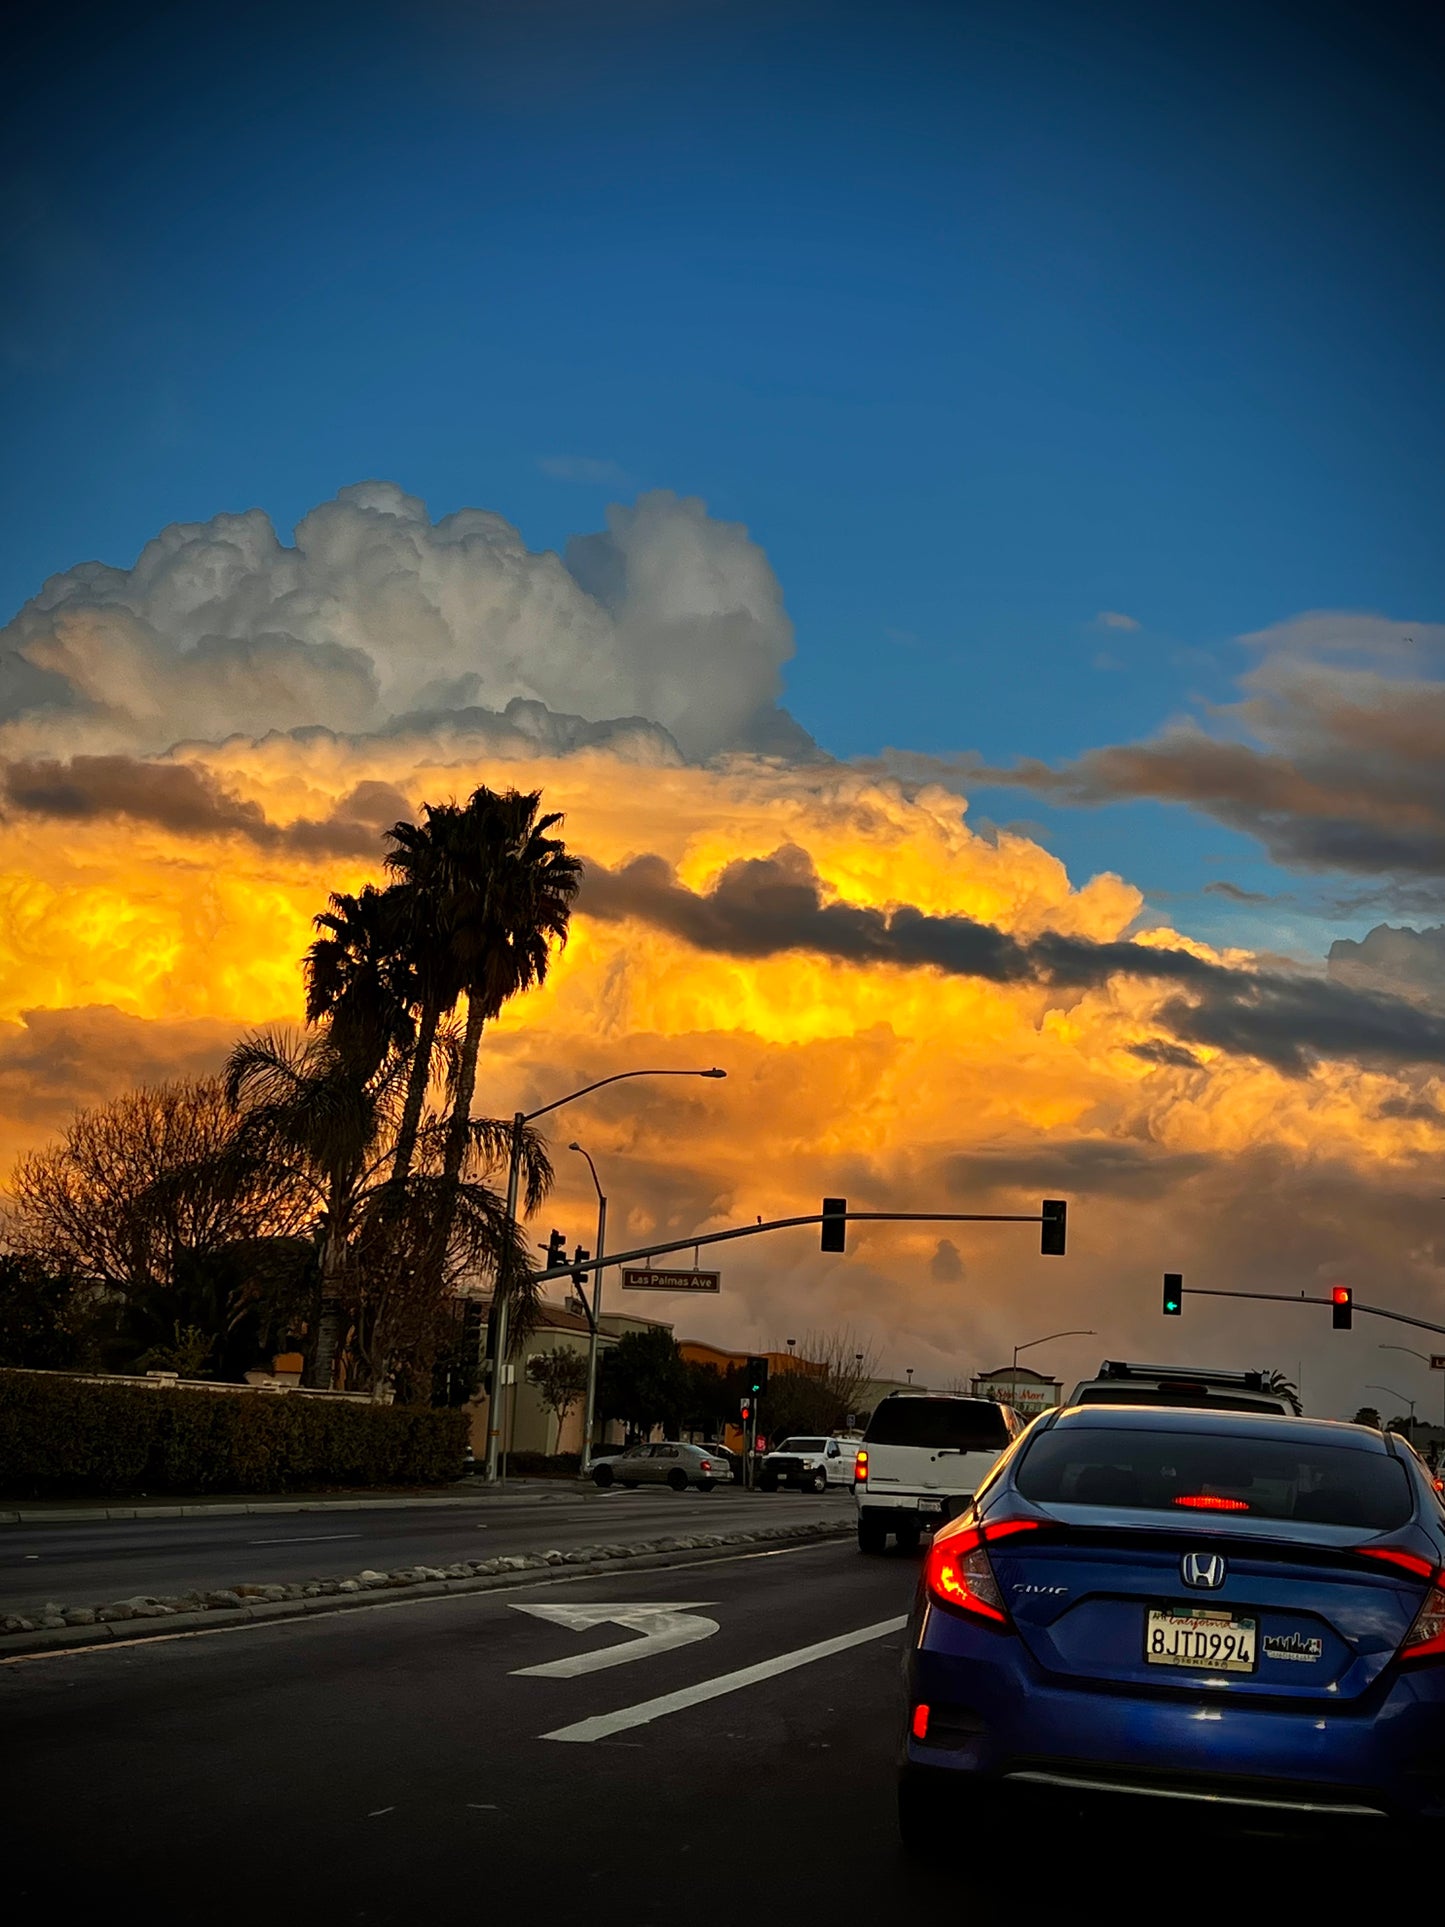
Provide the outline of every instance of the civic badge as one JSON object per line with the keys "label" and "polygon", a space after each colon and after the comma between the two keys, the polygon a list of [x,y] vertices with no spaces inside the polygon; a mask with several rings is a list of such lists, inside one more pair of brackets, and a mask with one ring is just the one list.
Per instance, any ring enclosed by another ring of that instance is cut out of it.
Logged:
{"label": "civic badge", "polygon": [[1218,1589],[1224,1582],[1227,1570],[1225,1559],[1219,1554],[1207,1552],[1192,1552],[1185,1555],[1181,1562],[1181,1577],[1187,1586],[1197,1589]]}

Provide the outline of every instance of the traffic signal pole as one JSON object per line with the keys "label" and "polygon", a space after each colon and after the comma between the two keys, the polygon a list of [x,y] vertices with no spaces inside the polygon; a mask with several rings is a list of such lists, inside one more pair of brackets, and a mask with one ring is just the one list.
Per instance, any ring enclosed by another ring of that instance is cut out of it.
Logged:
{"label": "traffic signal pole", "polygon": [[[1181,1288],[1185,1295],[1201,1295],[1240,1299],[1262,1300],[1295,1304],[1316,1304],[1334,1307],[1334,1297],[1239,1291],[1185,1286]],[[1432,1332],[1445,1333],[1445,1325],[1407,1315],[1385,1308],[1365,1304],[1353,1298],[1351,1308],[1356,1313],[1364,1313]]]}
{"label": "traffic signal pole", "polygon": [[1045,1227],[1046,1250],[1051,1254],[1062,1251],[1063,1218],[1058,1210],[1029,1214],[941,1212],[834,1212],[798,1216],[743,1226],[593,1258],[580,1265],[566,1263],[535,1273],[535,1283],[544,1283],[580,1271],[599,1271],[607,1267],[629,1265],[640,1260],[796,1227],[871,1222],[974,1222],[1039,1224]]}

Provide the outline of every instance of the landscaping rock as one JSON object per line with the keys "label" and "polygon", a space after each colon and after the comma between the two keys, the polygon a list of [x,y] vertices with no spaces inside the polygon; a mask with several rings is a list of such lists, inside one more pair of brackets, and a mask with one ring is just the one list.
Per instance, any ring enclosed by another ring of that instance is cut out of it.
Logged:
{"label": "landscaping rock", "polygon": [[72,1626],[86,1626],[96,1624],[96,1611],[92,1608],[72,1608],[67,1610],[64,1616],[66,1624]]}
{"label": "landscaping rock", "polygon": [[29,1632],[35,1630],[34,1623],[26,1617],[15,1615],[6,1615],[0,1622],[0,1630],[7,1634]]}
{"label": "landscaping rock", "polygon": [[48,1629],[57,1629],[66,1627],[67,1622],[63,1613],[42,1613],[39,1617],[38,1623],[41,1628]]}
{"label": "landscaping rock", "polygon": [[328,1589],[340,1594],[353,1594],[362,1589],[358,1581],[354,1579],[343,1579],[332,1586],[328,1584]]}
{"label": "landscaping rock", "polygon": [[239,1609],[245,1604],[237,1589],[219,1589],[208,1593],[204,1597],[204,1606],[209,1609]]}

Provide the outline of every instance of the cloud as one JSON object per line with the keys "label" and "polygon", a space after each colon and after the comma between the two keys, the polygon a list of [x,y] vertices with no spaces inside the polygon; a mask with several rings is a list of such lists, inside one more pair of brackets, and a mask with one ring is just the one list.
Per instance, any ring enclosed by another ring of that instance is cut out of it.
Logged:
{"label": "cloud", "polygon": [[1099,611],[1094,620],[1095,626],[1117,631],[1133,632],[1142,626],[1137,619],[1125,613],[1111,610]]}
{"label": "cloud", "polygon": [[1124,670],[1125,666],[1122,660],[1109,651],[1100,651],[1092,658],[1092,666],[1096,671],[1105,672],[1112,672]]}
{"label": "cloud", "polygon": [[977,780],[1021,786],[1068,804],[1097,805],[1135,797],[1183,803],[1255,838],[1276,862],[1299,871],[1333,870],[1445,886],[1445,624],[1404,624],[1376,617],[1318,612],[1241,639],[1258,660],[1241,680],[1242,700],[1212,713],[1208,729],[1193,721],[1174,724],[1150,741],[1094,749],[1058,768],[1028,758],[1009,769],[973,768]]}
{"label": "cloud", "polygon": [[184,837],[242,836],[261,849],[289,850],[308,856],[375,854],[379,849],[381,831],[413,812],[408,798],[391,784],[361,781],[322,819],[300,818],[286,825],[273,824],[256,802],[236,796],[205,769],[186,762],[150,761],[115,755],[74,757],[67,762],[32,758],[0,766],[0,795],[12,811],[75,823],[102,817],[144,822]]}
{"label": "cloud", "polygon": [[400,717],[512,714],[517,702],[599,726],[630,717],[662,730],[692,759],[739,748],[808,753],[812,741],[778,708],[782,666],[792,654],[793,633],[768,559],[740,525],[712,519],[701,502],[657,491],[609,512],[605,531],[572,539],[564,554],[528,551],[516,529],[492,512],[466,508],[433,523],[422,503],[390,483],[354,485],[303,517],[288,548],[259,509],[165,529],[129,569],[86,563],[51,579],[0,634],[0,748],[12,754],[157,754],[179,742],[321,727],[356,736],[394,726]]}
{"label": "cloud", "polygon": [[556,455],[539,458],[536,464],[540,471],[553,479],[589,485],[624,488],[629,485],[629,478],[624,470],[613,460],[569,455]]}
{"label": "cloud", "polygon": [[1331,946],[1326,967],[1331,980],[1352,988],[1381,991],[1445,1011],[1445,924],[1422,929],[1378,925],[1363,940],[1337,939]]}
{"label": "cloud", "polygon": [[[1117,977],[1185,986],[1193,1000],[1171,995],[1158,1014],[1182,1045],[1199,1044],[1260,1059],[1293,1076],[1305,1073],[1316,1058],[1342,1058],[1377,1064],[1445,1063],[1445,1022],[1400,997],[1299,974],[1228,968],[1191,949],[1124,939],[1105,942],[1048,929],[1026,939],[965,915],[930,915],[907,903],[885,909],[826,899],[807,852],[785,845],[767,857],[731,861],[706,892],[684,886],[666,861],[655,855],[636,856],[617,870],[588,862],[579,909],[603,920],[641,919],[700,949],[745,958],[805,950],[854,965],[926,968],[1001,985],[1040,986],[1063,992],[1101,988]],[[1134,1055],[1187,1067],[1198,1063],[1186,1048],[1131,1046]]]}
{"label": "cloud", "polygon": [[1269,893],[1248,891],[1227,880],[1220,879],[1208,882],[1203,887],[1204,893],[1220,896],[1229,901],[1240,904],[1262,904],[1281,900]]}

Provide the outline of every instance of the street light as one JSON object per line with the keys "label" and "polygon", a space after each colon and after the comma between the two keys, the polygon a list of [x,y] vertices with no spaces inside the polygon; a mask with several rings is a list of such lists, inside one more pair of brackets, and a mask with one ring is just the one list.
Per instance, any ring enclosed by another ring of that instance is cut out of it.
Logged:
{"label": "street light", "polygon": [[[580,1466],[581,1476],[588,1476],[591,1466],[591,1444],[595,1413],[603,1271],[600,1265],[594,1275],[594,1293],[588,1356],[588,1364]],[[592,1157],[574,1140],[567,1148],[585,1157],[598,1198],[598,1214],[593,1257],[600,1260],[605,1254],[606,1201]]]}
{"label": "street light", "polygon": [[1378,1389],[1383,1390],[1405,1403],[1409,1406],[1409,1422],[1411,1434],[1413,1434],[1416,1400],[1394,1388],[1374,1382],[1370,1382],[1365,1389]]}
{"label": "street light", "polygon": [[1388,1349],[1406,1353],[1424,1362],[1430,1367],[1432,1356],[1420,1353],[1412,1348],[1389,1344],[1382,1344],[1377,1348]]}
{"label": "street light", "polygon": [[1098,1335],[1094,1329],[1059,1332],[1013,1346],[1013,1365],[1016,1369],[1019,1352],[1053,1340],[1075,1336]]}
{"label": "street light", "polygon": [[[726,1077],[727,1071],[716,1067],[702,1070],[661,1068],[625,1071],[597,1080],[529,1113],[515,1112],[512,1123],[506,1209],[508,1225],[515,1225],[523,1136],[526,1125],[549,1113],[612,1083],[635,1077],[685,1076],[718,1079]],[[496,1297],[496,1317],[494,1327],[494,1349],[488,1411],[488,1432],[485,1475],[488,1483],[498,1480],[501,1427],[501,1408],[508,1333],[508,1301],[499,1288]]]}

